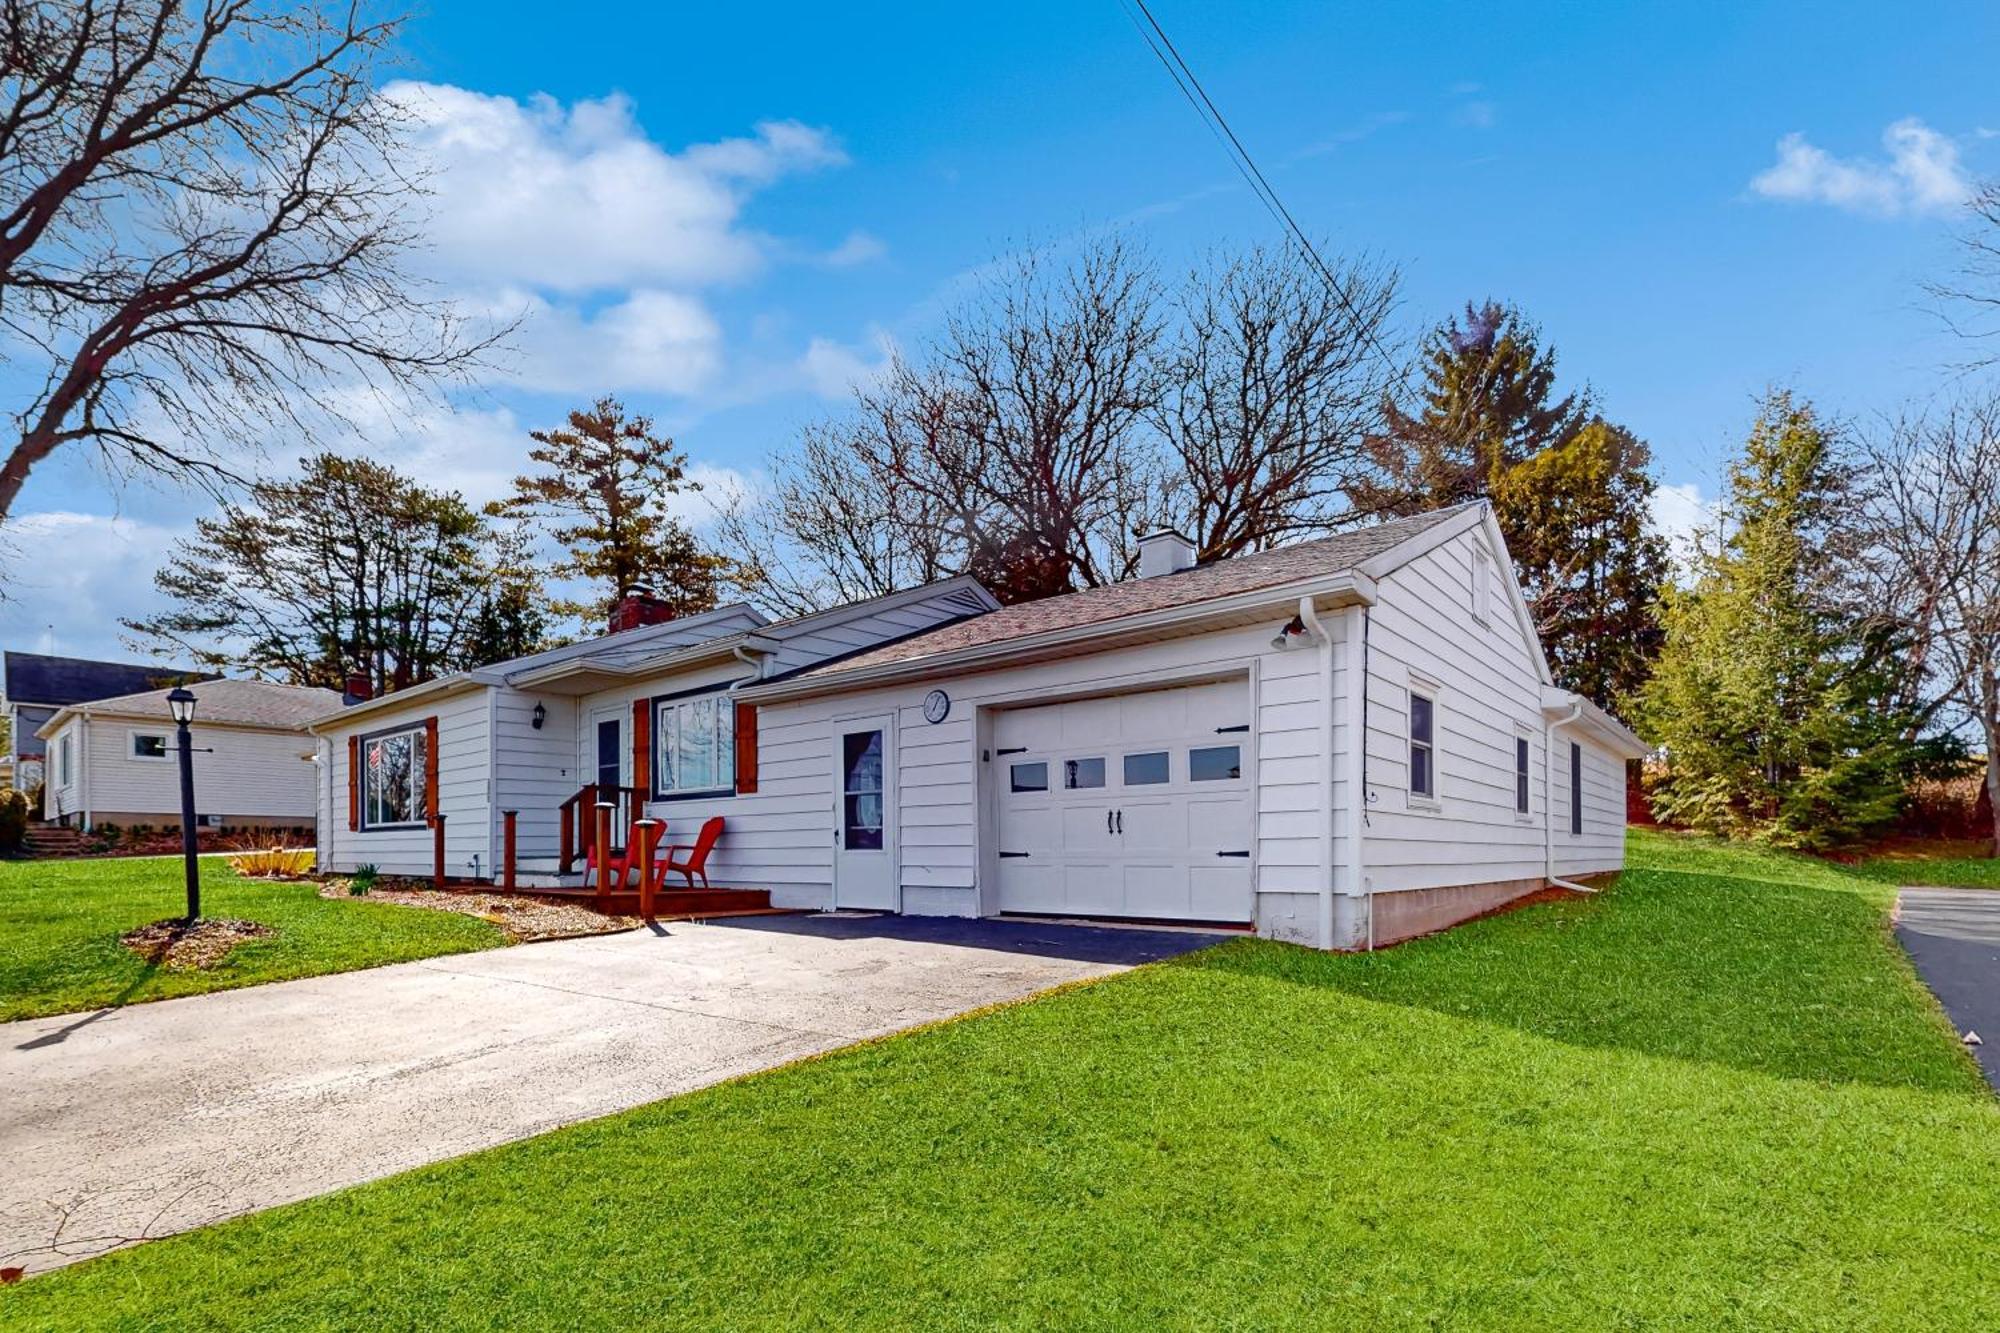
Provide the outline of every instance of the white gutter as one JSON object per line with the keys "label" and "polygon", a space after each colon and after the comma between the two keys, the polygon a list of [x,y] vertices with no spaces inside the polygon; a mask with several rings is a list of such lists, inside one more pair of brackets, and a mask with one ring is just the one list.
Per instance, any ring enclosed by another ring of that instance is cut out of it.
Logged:
{"label": "white gutter", "polygon": [[1545,720],[1544,756],[1544,828],[1545,878],[1551,885],[1587,894],[1598,892],[1592,887],[1558,877],[1554,872],[1553,831],[1553,793],[1552,782],[1554,738],[1557,730],[1575,723],[1583,716],[1584,702],[1579,697],[1570,707],[1568,714],[1562,718]]}
{"label": "white gutter", "polygon": [[1331,697],[1333,682],[1332,640],[1316,613],[1312,596],[1301,596],[1298,601],[1297,616],[1319,648],[1320,671],[1328,696],[1328,707],[1324,709],[1320,785],[1325,795],[1329,817],[1325,836],[1320,841],[1320,866],[1319,939],[1322,949],[1333,949],[1335,923],[1333,874],[1334,870],[1332,820],[1334,780],[1333,750],[1335,735]]}

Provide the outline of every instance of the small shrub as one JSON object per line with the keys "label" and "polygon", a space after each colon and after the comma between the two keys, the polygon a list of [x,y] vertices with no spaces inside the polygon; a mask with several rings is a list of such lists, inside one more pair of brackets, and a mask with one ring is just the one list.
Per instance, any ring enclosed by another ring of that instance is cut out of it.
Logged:
{"label": "small shrub", "polygon": [[297,877],[308,873],[313,868],[314,852],[311,848],[291,848],[279,846],[240,853],[229,858],[229,864],[238,874],[248,877]]}
{"label": "small shrub", "polygon": [[348,883],[348,891],[351,896],[362,896],[370,892],[379,877],[379,868],[372,863],[363,863],[356,868]]}
{"label": "small shrub", "polygon": [[17,851],[23,845],[30,818],[30,801],[25,793],[11,789],[0,790],[0,851]]}

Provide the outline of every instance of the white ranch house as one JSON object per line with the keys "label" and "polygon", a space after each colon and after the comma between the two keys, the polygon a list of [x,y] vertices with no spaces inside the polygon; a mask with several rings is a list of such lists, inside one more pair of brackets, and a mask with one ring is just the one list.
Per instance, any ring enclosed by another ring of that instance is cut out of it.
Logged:
{"label": "white ranch house", "polygon": [[1645,746],[1613,717],[1553,683],[1490,509],[1477,503],[1199,567],[1176,533],[1144,538],[1139,577],[1111,586],[1002,609],[976,582],[962,578],[795,620],[772,621],[743,604],[660,624],[643,598],[626,602],[610,635],[345,708],[318,721],[321,865],[480,880],[506,876],[505,812],[516,812],[518,883],[579,885],[580,810],[618,791],[617,839],[637,812],[668,822],[666,842],[687,843],[709,815],[727,820],[709,870],[715,885],[767,892],[776,906],[975,916],[1007,914],[1219,923],[1320,947],[1358,948],[1433,930],[1557,882],[1622,868],[1626,764]]}

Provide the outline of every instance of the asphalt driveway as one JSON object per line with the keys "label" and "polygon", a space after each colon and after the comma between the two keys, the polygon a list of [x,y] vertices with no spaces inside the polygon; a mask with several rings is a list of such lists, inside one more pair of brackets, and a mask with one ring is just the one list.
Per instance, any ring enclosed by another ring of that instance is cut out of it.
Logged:
{"label": "asphalt driveway", "polygon": [[2000,892],[1978,889],[1904,888],[1898,896],[1895,932],[1927,985],[1938,996],[1955,1028],[1962,1035],[1969,1031],[1979,1033],[1981,1044],[1970,1047],[1989,1083],[2000,1092]]}
{"label": "asphalt driveway", "polygon": [[799,916],[665,926],[606,937],[530,945],[103,1011],[0,1025],[0,1262],[36,1270],[552,1129],[884,1034],[1209,945],[1215,938],[1193,933],[920,918]]}

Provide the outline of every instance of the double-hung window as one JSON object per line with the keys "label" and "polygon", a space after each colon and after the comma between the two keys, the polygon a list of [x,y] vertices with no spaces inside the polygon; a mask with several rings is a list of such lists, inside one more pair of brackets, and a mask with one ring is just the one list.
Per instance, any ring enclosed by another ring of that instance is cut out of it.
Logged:
{"label": "double-hung window", "polygon": [[1570,770],[1570,833],[1579,837],[1583,831],[1582,754],[1580,744],[1572,741],[1569,748]]}
{"label": "double-hung window", "polygon": [[660,700],[656,706],[654,781],[655,796],[665,798],[698,795],[733,794],[735,787],[735,702],[725,690]]}
{"label": "double-hung window", "polygon": [[1413,688],[1409,697],[1409,789],[1411,796],[1426,799],[1434,799],[1436,795],[1435,755],[1434,751],[1435,697],[1419,692]]}
{"label": "double-hung window", "polygon": [[363,782],[362,827],[368,829],[414,827],[424,824],[427,808],[427,741],[425,728],[421,725],[364,738],[361,747]]}

